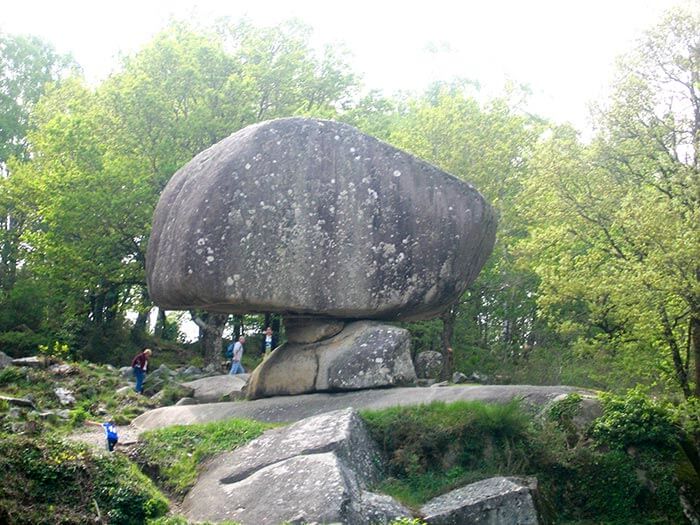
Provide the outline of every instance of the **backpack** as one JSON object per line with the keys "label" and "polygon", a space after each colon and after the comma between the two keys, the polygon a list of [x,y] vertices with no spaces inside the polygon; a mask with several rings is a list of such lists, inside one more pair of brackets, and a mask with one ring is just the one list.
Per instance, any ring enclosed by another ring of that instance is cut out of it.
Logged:
{"label": "backpack", "polygon": [[225,354],[225,357],[229,359],[231,359],[233,356],[233,352],[234,344],[232,341],[227,347]]}

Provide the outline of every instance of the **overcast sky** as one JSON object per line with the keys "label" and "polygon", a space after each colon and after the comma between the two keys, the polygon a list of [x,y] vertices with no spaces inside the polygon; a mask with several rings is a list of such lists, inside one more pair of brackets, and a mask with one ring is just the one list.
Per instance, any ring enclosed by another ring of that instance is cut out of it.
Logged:
{"label": "overcast sky", "polygon": [[586,128],[588,102],[602,96],[610,83],[615,57],[630,49],[646,28],[660,20],[664,11],[678,2],[698,6],[700,0],[486,0],[481,1],[455,0],[393,1],[231,0],[107,1],[33,0],[4,1],[0,12],[0,32],[35,34],[49,41],[61,52],[70,52],[82,66],[88,79],[96,83],[117,67],[119,53],[133,53],[164,26],[171,17],[207,21],[226,15],[236,18],[246,15],[258,24],[270,25],[295,16],[314,27],[316,39],[322,43],[342,41],[352,51],[355,71],[363,75],[366,88],[379,88],[389,94],[397,90],[417,90],[436,80],[458,76],[480,81],[485,93],[498,93],[507,80],[528,84],[533,91],[532,110],[557,121],[571,121],[580,128]]}

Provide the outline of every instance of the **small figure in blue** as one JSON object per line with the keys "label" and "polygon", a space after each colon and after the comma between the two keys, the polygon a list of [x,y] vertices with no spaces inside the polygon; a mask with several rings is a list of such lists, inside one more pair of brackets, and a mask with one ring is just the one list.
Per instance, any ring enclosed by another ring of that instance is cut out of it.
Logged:
{"label": "small figure in blue", "polygon": [[113,421],[109,419],[109,421],[102,423],[91,421],[86,421],[86,424],[102,427],[105,433],[106,443],[106,449],[111,452],[113,451],[118,443],[118,433],[117,428]]}
{"label": "small figure in blue", "polygon": [[131,364],[134,374],[136,380],[135,391],[140,394],[143,394],[143,384],[145,376],[148,371],[148,361],[152,353],[152,349],[146,348],[134,357]]}

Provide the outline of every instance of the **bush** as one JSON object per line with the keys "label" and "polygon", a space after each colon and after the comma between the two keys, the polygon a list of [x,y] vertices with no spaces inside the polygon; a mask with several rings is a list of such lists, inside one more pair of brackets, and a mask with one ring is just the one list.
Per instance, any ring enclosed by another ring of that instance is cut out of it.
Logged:
{"label": "bush", "polygon": [[657,446],[675,449],[678,444],[678,434],[677,427],[672,423],[671,414],[661,405],[656,403],[638,389],[633,389],[628,392],[626,396],[618,396],[611,394],[600,394],[603,406],[603,415],[594,422],[591,429],[591,434],[598,443],[619,449],[624,449],[632,445],[646,445]]}

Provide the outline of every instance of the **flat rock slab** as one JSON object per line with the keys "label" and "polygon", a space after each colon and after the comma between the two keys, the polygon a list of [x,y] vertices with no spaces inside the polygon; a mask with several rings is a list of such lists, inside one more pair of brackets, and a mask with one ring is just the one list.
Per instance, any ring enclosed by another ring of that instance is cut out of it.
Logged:
{"label": "flat rock slab", "polygon": [[574,392],[592,393],[583,389],[565,386],[493,385],[457,385],[441,388],[402,387],[389,389],[364,390],[353,392],[330,394],[321,393],[260,399],[253,401],[243,401],[187,406],[162,407],[142,414],[131,423],[139,432],[174,425],[183,425],[235,418],[244,418],[267,422],[290,422],[326,412],[351,407],[358,409],[380,409],[396,406],[423,404],[435,401],[452,402],[463,400],[505,403],[515,398],[522,399],[527,406],[540,407],[562,394]]}
{"label": "flat rock slab", "polygon": [[314,392],[355,390],[415,384],[416,376],[410,354],[410,333],[406,329],[371,321],[351,322],[335,336],[319,342],[308,344],[287,343],[278,348],[256,368],[251,377],[247,395],[251,399],[284,395],[295,395]]}
{"label": "flat rock slab", "polygon": [[495,477],[470,484],[442,495],[430,501],[420,509],[421,518],[430,525],[459,525],[473,523],[481,523],[505,525],[538,525],[540,521],[535,502],[538,484],[534,478],[519,478]]}
{"label": "flat rock slab", "polygon": [[183,386],[191,388],[195,391],[192,396],[199,403],[207,403],[218,402],[226,398],[230,400],[240,399],[244,398],[243,389],[249,378],[248,374],[227,375],[229,374],[206,377],[184,383]]}

